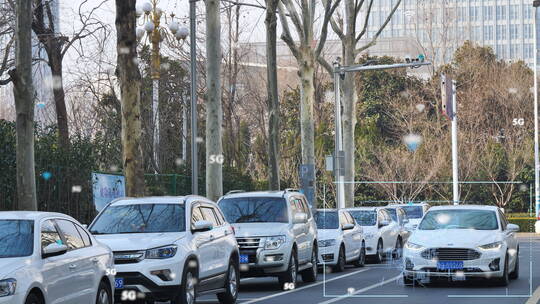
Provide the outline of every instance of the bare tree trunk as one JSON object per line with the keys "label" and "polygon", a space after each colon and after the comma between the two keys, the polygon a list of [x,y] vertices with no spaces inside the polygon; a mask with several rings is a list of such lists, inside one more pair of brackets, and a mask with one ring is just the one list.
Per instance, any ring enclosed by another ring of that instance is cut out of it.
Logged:
{"label": "bare tree trunk", "polygon": [[65,94],[63,86],[63,82],[62,59],[58,58],[61,54],[49,54],[49,65],[53,79],[53,93],[55,104],[56,114],[57,118],[59,141],[59,145],[61,148],[68,149],[69,147],[69,136],[68,119],[66,106],[65,99]]}
{"label": "bare tree trunk", "polygon": [[[354,196],[355,184],[351,182],[355,181],[355,129],[357,121],[357,97],[355,75],[354,73],[346,73],[342,88],[343,96],[342,104],[343,106],[342,118],[343,134],[343,145],[345,161],[344,179],[347,183],[344,184],[345,207],[354,207]],[[356,34],[355,29],[349,26],[355,26],[354,19],[356,19],[354,7],[351,2],[346,1],[346,17],[349,21],[347,25],[347,33],[343,40],[343,44],[344,64],[347,66],[355,64],[356,52],[355,53],[356,41]]]}
{"label": "bare tree trunk", "polygon": [[141,144],[141,114],[140,97],[141,77],[140,72],[136,63],[137,53],[136,47],[137,43],[135,32],[136,24],[136,12],[135,8],[136,0],[116,0],[117,55],[118,53],[117,66],[117,73],[120,83],[122,111],[122,134],[123,162],[126,180],[126,195],[137,197],[143,196],[145,187]]}
{"label": "bare tree trunk", "polygon": [[222,143],[221,139],[222,135],[222,115],[221,92],[220,74],[221,68],[220,20],[220,2],[217,0],[206,0],[206,31],[207,75],[207,93],[206,112],[207,116],[206,125],[206,196],[210,199],[215,201],[223,194],[222,175]]}
{"label": "bare tree trunk", "polygon": [[18,210],[37,210],[37,200],[35,178],[34,145],[34,92],[32,76],[32,49],[31,36],[32,6],[31,1],[19,0],[16,3],[16,20],[15,39],[16,43],[15,56],[16,61],[15,70],[10,70],[10,75],[14,85],[14,92],[16,112],[16,159],[17,167],[16,169]]}
{"label": "bare tree trunk", "polygon": [[[314,132],[314,119],[313,112],[315,91],[314,86],[314,60],[309,55],[305,55],[305,60],[301,62],[299,69],[299,73],[301,84],[300,118],[301,133],[302,159],[303,164],[315,164]],[[308,52],[311,50],[301,50]]]}
{"label": "bare tree trunk", "polygon": [[277,38],[276,30],[277,22],[277,12],[278,0],[266,0],[266,18],[265,22],[266,30],[267,56],[267,101],[269,117],[268,124],[268,181],[270,190],[280,190],[280,175],[279,168],[280,154],[279,139],[280,121],[277,72],[277,50],[276,52]]}

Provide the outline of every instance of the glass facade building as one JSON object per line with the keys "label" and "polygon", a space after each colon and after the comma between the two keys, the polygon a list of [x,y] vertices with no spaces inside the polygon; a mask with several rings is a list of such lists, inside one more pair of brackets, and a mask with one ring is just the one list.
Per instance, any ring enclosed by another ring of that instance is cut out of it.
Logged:
{"label": "glass facade building", "polygon": [[[394,15],[379,37],[384,38],[410,37],[416,40],[425,52],[437,64],[448,62],[455,50],[467,40],[471,40],[483,46],[490,46],[500,59],[516,61],[522,60],[532,67],[534,52],[534,42],[533,38],[534,24],[534,9],[532,5],[532,0],[402,0]],[[380,0],[374,2],[368,24],[367,38],[373,37],[389,15],[398,0]]]}

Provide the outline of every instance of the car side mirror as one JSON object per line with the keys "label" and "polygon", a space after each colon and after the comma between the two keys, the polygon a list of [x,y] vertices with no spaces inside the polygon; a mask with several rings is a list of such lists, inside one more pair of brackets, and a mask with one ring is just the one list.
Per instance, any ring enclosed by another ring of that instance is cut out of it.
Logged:
{"label": "car side mirror", "polygon": [[56,256],[62,255],[66,253],[68,249],[69,248],[65,245],[56,243],[52,243],[43,248],[42,253],[42,257],[43,259]]}
{"label": "car side mirror", "polygon": [[379,222],[379,227],[387,226],[391,223],[389,221],[385,220]]}
{"label": "car side mirror", "polygon": [[307,222],[307,214],[305,213],[298,213],[294,215],[293,224],[303,224]]}
{"label": "car side mirror", "polygon": [[88,229],[88,225],[86,224],[82,224],[82,227],[86,229]]}
{"label": "car side mirror", "polygon": [[204,220],[199,220],[201,221],[198,221],[193,224],[193,228],[191,229],[193,233],[199,232],[203,232],[208,231],[213,229],[213,226],[212,222]]}
{"label": "car side mirror", "polygon": [[349,223],[344,224],[342,226],[342,230],[349,230],[354,229],[354,225]]}
{"label": "car side mirror", "polygon": [[519,232],[520,228],[518,225],[514,224],[508,224],[507,226],[507,230],[513,232]]}

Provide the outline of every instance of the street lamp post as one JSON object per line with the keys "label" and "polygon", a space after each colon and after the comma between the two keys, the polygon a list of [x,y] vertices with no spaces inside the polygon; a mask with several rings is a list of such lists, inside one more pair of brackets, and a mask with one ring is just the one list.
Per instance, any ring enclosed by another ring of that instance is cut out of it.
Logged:
{"label": "street lamp post", "polygon": [[198,158],[197,127],[197,96],[196,53],[196,0],[189,0],[190,6],[190,62],[191,91],[190,93],[191,115],[191,154],[192,162],[191,160],[192,184],[192,194],[197,195],[198,193]]}
{"label": "street lamp post", "polygon": [[539,145],[539,137],[538,114],[538,54],[538,36],[537,29],[538,7],[540,7],[540,0],[533,0],[534,14],[534,81],[534,148],[534,161],[535,165],[534,169],[535,175],[535,216],[537,220],[535,225],[535,229],[536,233],[540,233],[540,217],[539,213],[540,205],[540,174]]}
{"label": "street lamp post", "polygon": [[158,7],[158,0],[151,0],[151,2],[145,2],[138,10],[138,15],[143,15],[143,26],[136,29],[137,38],[142,39],[146,31],[146,33],[151,46],[151,67],[152,89],[152,113],[153,135],[153,163],[155,172],[159,172],[159,150],[160,138],[159,115],[159,91],[160,69],[161,65],[160,60],[160,44],[165,39],[170,39],[170,33],[175,38],[179,40],[184,40],[188,34],[187,28],[179,26],[175,19],[175,13],[170,14],[170,22],[168,23],[169,33],[165,28],[161,26],[161,19],[165,16],[163,10]]}
{"label": "street lamp post", "polygon": [[418,67],[432,64],[428,62],[424,62],[424,56],[421,55],[417,58],[406,58],[406,63],[374,65],[370,65],[375,61],[369,61],[363,64],[347,66],[341,66],[339,57],[334,63],[334,82],[335,104],[335,134],[334,165],[333,167],[335,176],[336,190],[336,208],[339,209],[345,208],[344,189],[344,182],[355,182],[353,181],[344,181],[344,177],[341,170],[344,166],[343,161],[341,119],[341,106],[340,85],[342,78],[346,73],[357,72],[372,70],[380,70],[400,68],[418,68]]}

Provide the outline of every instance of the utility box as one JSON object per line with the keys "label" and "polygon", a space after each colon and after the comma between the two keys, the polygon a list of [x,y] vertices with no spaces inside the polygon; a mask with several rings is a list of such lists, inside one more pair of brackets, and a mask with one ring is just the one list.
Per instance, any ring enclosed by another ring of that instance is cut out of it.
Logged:
{"label": "utility box", "polygon": [[299,171],[301,191],[305,196],[311,208],[314,208],[315,192],[314,185],[315,187],[315,168],[314,164],[302,164],[300,167],[300,173]]}

